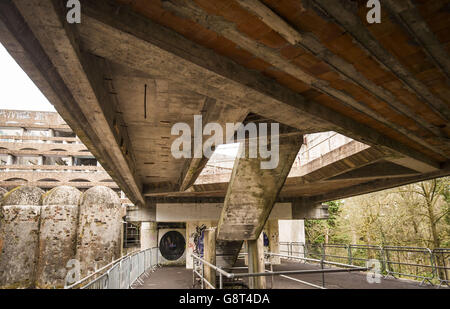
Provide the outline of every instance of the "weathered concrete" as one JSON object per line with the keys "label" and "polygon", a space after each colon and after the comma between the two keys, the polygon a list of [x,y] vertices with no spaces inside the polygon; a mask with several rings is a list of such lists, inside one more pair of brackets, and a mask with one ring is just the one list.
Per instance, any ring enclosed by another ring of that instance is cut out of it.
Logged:
{"label": "weathered concrete", "polygon": [[[156,221],[161,222],[167,222],[210,221],[218,221],[220,217],[223,207],[223,203],[170,203],[162,204],[158,203],[156,209]],[[270,214],[269,219],[273,220],[278,219],[287,220],[292,218],[292,211],[290,203],[276,203],[273,208]],[[135,211],[128,211],[130,217],[129,221],[137,221],[133,219],[140,218]],[[136,220],[139,221],[147,221],[145,220]]]}
{"label": "weathered concrete", "polygon": [[[269,249],[268,247],[269,252],[276,253],[280,253],[279,248],[280,248],[279,243],[279,221],[277,220],[268,220],[266,226],[267,227],[266,232],[267,236],[269,240]],[[270,261],[274,264],[280,264],[280,258],[275,256],[271,256]]]}
{"label": "weathered concrete", "polygon": [[292,214],[292,219],[313,219],[317,220],[322,219],[328,219],[329,215],[328,209],[328,205],[320,203],[316,204],[312,203],[304,203],[300,200],[293,203],[292,210],[293,216]]}
{"label": "weathered concrete", "polygon": [[76,242],[79,207],[79,202],[81,193],[78,189],[71,187],[64,186],[62,187],[56,187],[44,195],[41,215],[39,241],[39,249],[36,280],[36,286],[39,288],[60,288],[64,287],[67,271],[66,266],[68,261],[74,258],[76,253]]}
{"label": "weathered concrete", "polygon": [[34,281],[36,272],[37,254],[39,246],[39,225],[41,209],[40,203],[43,190],[31,187],[20,187],[8,193],[7,193],[3,201],[3,205],[0,209],[0,287],[5,288],[29,288],[34,286]]}
{"label": "weathered concrete", "polygon": [[41,205],[43,193],[45,192],[41,189],[36,187],[26,186],[22,186],[16,188],[5,194],[3,200],[2,205],[6,206],[6,205],[10,206],[15,205]]}
{"label": "weathered concrete", "polygon": [[[204,259],[209,263],[216,266],[216,228],[209,228],[204,231]],[[204,277],[215,289],[216,285],[216,271],[207,265],[204,265]],[[212,288],[207,285],[206,284],[207,289]]]}
{"label": "weathered concrete", "polygon": [[217,238],[221,240],[254,240],[260,235],[265,223],[271,212],[279,193],[285,182],[294,161],[298,153],[304,138],[300,135],[286,136],[279,138],[279,159],[278,166],[274,169],[261,169],[262,158],[250,158],[250,146],[248,141],[241,143],[240,152],[245,151],[245,157],[237,158],[234,166],[231,180],[229,184],[225,201],[218,227]]}
{"label": "weathered concrete", "polygon": [[200,227],[204,225],[207,228],[209,228],[217,226],[217,221],[187,221],[186,224],[186,243],[187,241],[186,248],[186,268],[188,269],[192,269],[193,267],[192,255],[195,248],[194,238],[196,231],[197,227]]}
{"label": "weathered concrete", "polygon": [[157,223],[155,222],[141,222],[140,233],[140,245],[141,245],[140,249],[142,250],[146,250],[146,249],[158,247],[158,238]]}
{"label": "weathered concrete", "polygon": [[77,235],[77,245],[76,258],[81,262],[81,273],[82,277],[94,271],[95,267],[99,268],[120,257],[121,249],[122,211],[119,197],[115,192],[106,187],[94,187],[85,192],[81,197],[79,215],[79,223]]}
{"label": "weathered concrete", "polygon": [[[263,241],[263,237],[262,232],[257,240],[247,240],[248,248],[248,261],[249,273],[261,273],[265,272],[264,247]],[[266,289],[266,278],[262,276],[256,277],[249,277],[249,287],[252,289]]]}

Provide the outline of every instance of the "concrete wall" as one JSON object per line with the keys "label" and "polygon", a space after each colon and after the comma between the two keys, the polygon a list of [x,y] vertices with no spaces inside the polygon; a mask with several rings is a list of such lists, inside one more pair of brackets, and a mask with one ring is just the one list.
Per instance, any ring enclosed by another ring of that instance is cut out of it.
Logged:
{"label": "concrete wall", "polygon": [[142,250],[146,250],[146,249],[158,247],[158,236],[157,223],[155,222],[142,222],[140,228],[140,245],[141,245],[140,249]]}
{"label": "concrete wall", "polygon": [[304,221],[302,220],[280,220],[279,223],[279,241],[282,242],[305,242],[305,238]]}
{"label": "concrete wall", "polygon": [[[182,222],[195,221],[193,222],[202,221],[218,221],[223,207],[223,203],[204,203],[200,204],[188,203],[169,203],[165,204],[156,204],[156,222]],[[276,203],[270,214],[269,220],[282,219],[292,219],[292,210],[291,203]]]}

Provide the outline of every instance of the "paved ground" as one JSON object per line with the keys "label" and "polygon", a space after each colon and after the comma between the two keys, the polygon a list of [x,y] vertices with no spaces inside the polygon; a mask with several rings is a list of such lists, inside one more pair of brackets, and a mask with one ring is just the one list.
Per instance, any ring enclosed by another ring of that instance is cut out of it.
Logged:
{"label": "paved ground", "polygon": [[[419,282],[410,280],[389,278],[385,279],[381,278],[381,283],[377,284],[369,284],[366,279],[366,273],[353,272],[351,273],[334,273],[325,275],[325,287],[331,289],[422,289],[435,288],[427,285],[419,286]],[[192,271],[187,269],[183,266],[165,267],[159,268],[144,280],[144,285],[135,287],[138,289],[192,289]],[[275,276],[273,287],[275,289],[317,289],[282,277]],[[283,264],[274,266],[274,271],[281,270],[296,270],[319,269],[319,266],[300,263],[283,262]],[[290,275],[292,277],[318,285],[322,284],[322,274],[303,274],[301,275]],[[267,287],[271,288],[271,279],[267,276]]]}

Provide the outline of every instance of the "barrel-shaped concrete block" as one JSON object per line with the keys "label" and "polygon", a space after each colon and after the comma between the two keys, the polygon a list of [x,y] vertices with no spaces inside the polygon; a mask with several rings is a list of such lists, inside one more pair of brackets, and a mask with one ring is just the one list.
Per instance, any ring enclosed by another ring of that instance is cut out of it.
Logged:
{"label": "barrel-shaped concrete block", "polygon": [[39,251],[36,280],[36,286],[39,288],[60,288],[64,287],[67,270],[66,268],[68,261],[75,258],[76,250],[76,242],[78,221],[79,203],[81,193],[78,189],[68,186],[61,186],[53,189],[46,193],[43,198],[43,204],[41,212],[41,217],[39,241]]}
{"label": "barrel-shaped concrete block", "polygon": [[21,186],[16,188],[5,194],[3,198],[2,205],[6,206],[21,205],[28,205],[37,206],[41,205],[43,193],[45,192],[41,189],[36,187],[28,186]]}
{"label": "barrel-shaped concrete block", "polygon": [[81,265],[81,275],[83,277],[101,267],[120,257],[121,251],[122,212],[120,200],[117,194],[109,188],[100,186],[87,190],[82,196],[80,201],[79,218],[79,223],[77,235],[77,247],[76,256]]}
{"label": "barrel-shaped concrete block", "polygon": [[24,186],[17,188],[6,194],[3,200],[3,205],[0,209],[0,288],[29,288],[34,287],[37,258],[37,254],[39,243],[39,225],[41,210],[40,203],[43,191],[38,188]]}

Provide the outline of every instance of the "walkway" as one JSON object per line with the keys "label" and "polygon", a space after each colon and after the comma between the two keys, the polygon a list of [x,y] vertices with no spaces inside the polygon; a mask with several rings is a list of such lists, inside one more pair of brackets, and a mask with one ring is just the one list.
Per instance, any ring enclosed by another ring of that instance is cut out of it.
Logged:
{"label": "walkway", "polygon": [[[434,287],[427,285],[419,286],[419,282],[411,280],[389,278],[385,279],[381,278],[380,284],[369,284],[366,279],[366,273],[352,273],[334,273],[325,275],[325,287],[329,289],[429,289]],[[174,266],[172,267],[165,267],[159,268],[147,278],[144,278],[144,285],[135,287],[138,289],[192,289],[192,270],[188,270],[183,266]],[[315,289],[315,288],[281,277],[275,276],[273,289]],[[287,270],[298,270],[319,269],[320,267],[316,265],[288,262],[284,261],[282,265],[274,265],[274,271]],[[322,280],[322,274],[303,274],[301,275],[291,275],[291,277],[321,286]],[[271,279],[267,276],[267,285],[269,289],[271,285]]]}

